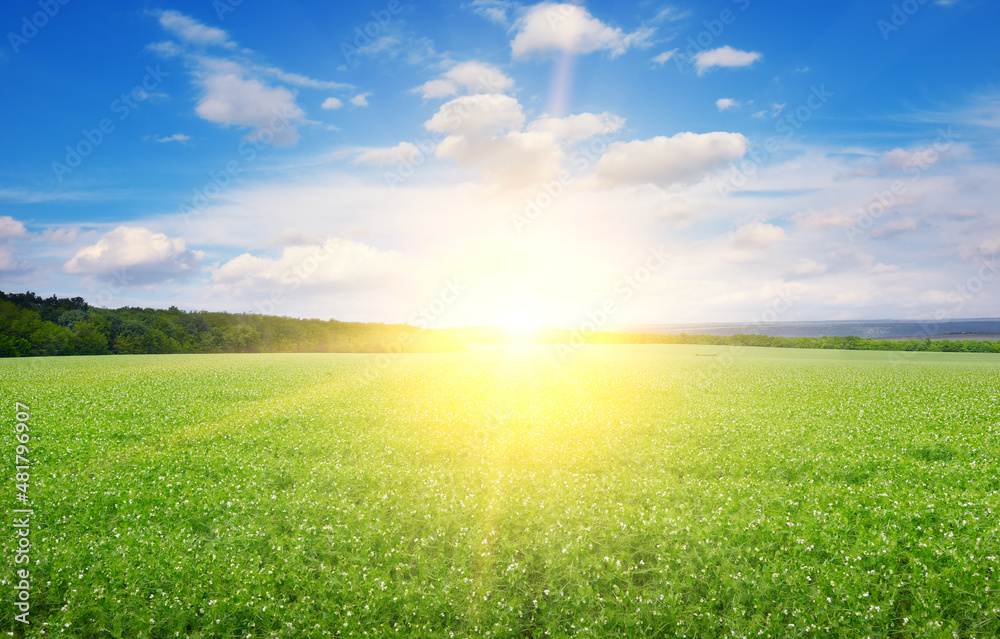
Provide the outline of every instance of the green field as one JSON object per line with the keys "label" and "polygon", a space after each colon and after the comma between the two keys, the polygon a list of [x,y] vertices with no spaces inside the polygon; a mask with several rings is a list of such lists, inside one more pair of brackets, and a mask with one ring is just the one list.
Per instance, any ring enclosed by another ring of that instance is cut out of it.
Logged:
{"label": "green field", "polygon": [[[775,350],[698,346],[587,346],[563,363],[548,346],[496,346],[440,355],[185,355],[40,358],[0,361],[6,481],[0,494],[8,508],[0,631],[33,636],[114,637],[262,637],[378,636],[1000,637],[1000,536],[1000,356]],[[30,406],[30,624],[14,622],[15,548],[15,401]]]}

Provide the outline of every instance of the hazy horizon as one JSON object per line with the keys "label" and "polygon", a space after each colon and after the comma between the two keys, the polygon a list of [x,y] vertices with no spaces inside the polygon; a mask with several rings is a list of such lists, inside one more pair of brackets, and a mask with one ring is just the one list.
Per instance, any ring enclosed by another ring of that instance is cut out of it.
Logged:
{"label": "hazy horizon", "polygon": [[170,1],[92,13],[72,2],[45,13],[37,2],[11,2],[0,10],[9,37],[0,54],[8,129],[0,148],[0,289],[82,297],[98,306],[154,306],[450,327],[483,325],[580,327],[603,313],[603,328],[641,325],[1000,316],[1000,298],[993,293],[1000,266],[1000,90],[996,81],[994,29],[1000,6],[975,0],[939,0],[905,6],[857,1],[808,5],[725,0],[696,3],[521,3],[504,0],[428,3],[384,2],[350,5],[309,1],[278,7],[253,3]]}

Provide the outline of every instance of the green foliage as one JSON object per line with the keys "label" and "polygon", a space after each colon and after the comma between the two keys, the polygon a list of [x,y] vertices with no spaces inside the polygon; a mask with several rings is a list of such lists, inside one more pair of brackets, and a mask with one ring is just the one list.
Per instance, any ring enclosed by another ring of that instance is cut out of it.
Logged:
{"label": "green foliage", "polygon": [[[23,629],[12,621],[13,605],[0,606],[0,626],[31,637],[452,637],[1000,637],[998,489],[1000,485],[1000,364],[995,356],[927,354],[897,363],[878,353],[750,350],[733,362],[693,354],[725,354],[728,347],[593,347],[592,355],[561,364],[537,346],[414,357],[295,354],[8,360],[0,362],[0,395],[31,406],[31,624]],[[0,501],[14,505],[15,482],[0,484]]]}
{"label": "green foliage", "polygon": [[185,312],[173,307],[166,310],[127,307],[116,309],[91,308],[81,299],[41,298],[33,293],[11,294],[0,292],[0,356],[134,354],[263,352],[439,352],[463,350],[465,344],[447,335],[403,325],[349,323],[247,314]]}

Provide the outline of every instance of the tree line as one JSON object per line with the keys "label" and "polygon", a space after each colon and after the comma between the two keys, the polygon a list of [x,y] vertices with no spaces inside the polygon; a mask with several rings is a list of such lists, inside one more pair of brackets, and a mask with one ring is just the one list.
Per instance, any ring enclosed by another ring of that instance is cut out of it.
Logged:
{"label": "tree line", "polygon": [[[782,337],[754,334],[740,334],[728,336],[710,335],[636,333],[622,333],[573,330],[545,329],[528,339],[538,343],[639,344],[680,344],[726,346],[749,346],[781,348],[896,351],[1000,353],[1000,340],[996,341],[972,339],[948,339],[932,340],[928,337],[917,339],[887,340],[862,338],[854,336],[798,337]],[[482,328],[447,329],[443,331],[466,343],[479,342],[507,342],[514,341],[508,332],[502,329]]]}
{"label": "tree line", "polygon": [[448,335],[406,325],[329,321],[261,315],[198,311],[188,312],[172,307],[166,310],[134,307],[111,309],[92,307],[81,298],[41,297],[31,292],[7,293],[0,291],[0,357],[166,353],[307,352],[447,352],[464,350],[464,343]]}
{"label": "tree line", "polygon": [[[854,336],[794,337],[783,337],[754,334],[740,334],[729,336],[677,334],[644,334],[588,333],[584,340],[589,343],[649,343],[763,347],[784,348],[853,350],[953,352],[1000,353],[1000,340],[996,341],[973,339],[945,339],[933,340],[929,338],[893,340],[863,338]],[[553,336],[551,341],[559,341],[561,337]]]}

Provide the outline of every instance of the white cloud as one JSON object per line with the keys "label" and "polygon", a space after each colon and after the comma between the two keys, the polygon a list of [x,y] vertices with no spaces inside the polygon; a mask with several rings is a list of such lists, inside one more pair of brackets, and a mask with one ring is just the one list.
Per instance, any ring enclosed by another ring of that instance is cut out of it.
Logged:
{"label": "white cloud", "polygon": [[652,28],[642,28],[632,33],[625,33],[619,28],[612,28],[591,15],[585,8],[577,5],[544,2],[529,9],[516,25],[517,31],[511,45],[514,57],[523,57],[532,53],[561,50],[577,54],[585,54],[600,50],[609,51],[612,56],[620,55],[630,47],[644,45],[654,32]]}
{"label": "white cloud", "polygon": [[176,43],[172,41],[163,41],[161,42],[157,42],[147,45],[147,49],[155,53],[164,57],[175,57],[183,53],[183,49]]}
{"label": "white cloud", "polygon": [[[457,98],[443,105],[425,125],[426,130],[449,134],[436,148],[436,157],[455,160],[462,167],[483,166],[487,181],[496,186],[516,188],[554,177],[564,156],[556,141],[556,137],[551,131],[522,130],[525,119],[521,106],[515,98],[501,94],[478,94]],[[578,133],[580,125],[551,122],[555,126],[562,125],[567,133]]]}
{"label": "white cloud", "polygon": [[878,239],[886,239],[891,238],[908,231],[916,230],[918,227],[918,220],[910,216],[906,216],[898,219],[886,222],[874,229],[871,233],[871,237]]}
{"label": "white cloud", "polygon": [[678,49],[674,49],[669,51],[662,52],[651,59],[651,61],[657,65],[663,65],[668,61],[677,53]]}
{"label": "white cloud", "polygon": [[891,169],[902,170],[914,168],[927,169],[936,164],[942,160],[942,155],[934,149],[930,147],[925,147],[916,149],[912,151],[907,151],[901,148],[896,148],[884,153],[882,159],[885,167]]}
{"label": "white cloud", "polygon": [[987,256],[991,256],[1000,254],[1000,235],[998,237],[984,241],[980,244],[979,249],[980,253]]}
{"label": "white cloud", "polygon": [[716,101],[716,105],[719,111],[724,111],[730,109],[738,108],[742,104],[734,99],[726,98],[721,98]]}
{"label": "white cloud", "polygon": [[192,274],[197,268],[203,256],[202,252],[188,250],[183,238],[170,238],[163,233],[158,233],[144,227],[121,226],[103,235],[96,244],[81,248],[63,267],[64,272],[71,274],[90,275],[102,275],[121,270],[134,277],[137,284],[168,280]]}
{"label": "white cloud", "polygon": [[42,232],[42,239],[48,242],[61,243],[71,243],[76,241],[81,234],[81,229],[78,227],[58,227],[60,228],[47,229]]}
{"label": "white cloud", "polygon": [[513,132],[494,138],[458,136],[450,136],[439,144],[436,155],[441,158],[453,159],[465,167],[483,165],[487,181],[499,187],[515,189],[535,183],[554,179],[564,155],[555,143],[552,134],[532,132]]}
{"label": "white cloud", "polygon": [[283,87],[272,87],[255,78],[246,76],[246,69],[235,62],[212,58],[201,58],[202,67],[195,74],[203,90],[195,110],[197,114],[206,120],[227,126],[251,127],[250,136],[259,139],[272,138],[274,144],[281,146],[292,146],[300,139],[294,122],[305,114],[296,103],[294,93]]}
{"label": "white cloud", "polygon": [[326,238],[316,243],[286,246],[279,258],[259,257],[246,252],[226,262],[212,272],[210,286],[225,290],[227,295],[244,296],[260,295],[264,300],[276,289],[286,295],[301,288],[304,292],[320,290],[326,295],[340,291],[367,288],[377,279],[399,273],[403,262],[401,255],[393,251],[385,251],[355,241],[338,238]]}
{"label": "white cloud", "polygon": [[671,6],[666,6],[659,10],[652,20],[653,23],[668,22],[672,22],[680,20],[690,15],[690,11],[683,11]]}
{"label": "white cloud", "polygon": [[811,259],[805,258],[800,258],[793,266],[790,271],[792,275],[799,277],[817,277],[824,274],[828,271],[828,267]]}
{"label": "white cloud", "polygon": [[765,249],[786,237],[785,231],[781,227],[761,222],[752,222],[738,228],[731,236],[731,243],[734,248],[757,250]]}
{"label": "white cloud", "polygon": [[869,268],[868,272],[875,275],[879,275],[897,272],[901,269],[898,265],[892,265],[879,262]]}
{"label": "white cloud", "polygon": [[792,215],[791,218],[799,227],[808,230],[818,230],[833,227],[847,227],[854,226],[857,222],[857,216],[846,213],[835,207],[820,210],[814,209],[798,212]]}
{"label": "white cloud", "polygon": [[249,137],[283,146],[293,146],[299,140],[298,127],[303,121],[305,113],[296,103],[296,93],[285,86],[273,86],[273,81],[309,89],[354,89],[352,85],[338,82],[319,80],[271,66],[257,64],[250,59],[252,52],[244,50],[227,54],[223,57],[205,54],[201,47],[210,46],[235,47],[225,31],[205,25],[177,11],[164,11],[159,14],[161,25],[180,39],[181,45],[171,41],[150,44],[147,48],[166,57],[184,56],[197,87],[202,91],[194,111],[204,119],[221,125],[251,128]]}
{"label": "white cloud", "polygon": [[229,48],[235,47],[235,43],[230,41],[227,33],[223,30],[202,24],[185,15],[173,10],[166,10],[159,14],[159,23],[166,29],[185,42],[197,46],[221,46]]}
{"label": "white cloud", "polygon": [[521,106],[515,98],[501,94],[479,94],[459,97],[442,105],[432,118],[425,123],[425,128],[430,131],[453,134],[490,137],[508,131],[521,129],[525,119]]}
{"label": "white cloud", "polygon": [[321,108],[329,110],[333,110],[341,108],[343,104],[341,100],[335,97],[327,97],[321,105]]}
{"label": "white cloud", "polygon": [[191,136],[184,134],[180,133],[176,133],[169,136],[158,137],[154,136],[153,139],[156,142],[161,143],[178,142],[182,144],[188,142],[191,138]]}
{"label": "white cloud", "polygon": [[407,142],[402,142],[395,147],[376,149],[371,149],[361,153],[353,160],[354,164],[370,164],[379,166],[392,165],[401,165],[413,161],[413,159],[419,156],[419,150],[414,144]]}
{"label": "white cloud", "polygon": [[0,216],[0,239],[4,240],[9,239],[21,239],[26,238],[28,234],[22,222],[17,220],[10,216]]}
{"label": "white cloud", "polygon": [[715,132],[703,134],[684,132],[668,138],[660,136],[647,140],[613,143],[596,164],[594,175],[599,185],[651,183],[661,185],[695,182],[703,178],[711,171],[722,167],[745,154],[749,146],[748,140],[742,135],[737,133]]}
{"label": "white cloud", "polygon": [[467,94],[504,92],[514,84],[513,80],[507,76],[495,66],[477,61],[468,61],[457,64],[439,77],[429,81],[413,90],[420,92],[424,99],[431,99],[451,96],[460,93],[463,89]]}
{"label": "white cloud", "polygon": [[548,132],[558,139],[577,140],[585,139],[603,133],[614,133],[620,130],[625,124],[625,119],[610,113],[605,112],[600,114],[586,113],[577,114],[559,118],[548,116],[541,117],[533,121],[528,127],[527,131]]}
{"label": "white cloud", "polygon": [[263,75],[269,75],[285,83],[305,88],[322,89],[352,89],[355,87],[350,84],[331,81],[325,81],[312,78],[300,74],[287,72],[275,67],[265,66],[254,66],[253,70]]}
{"label": "white cloud", "polygon": [[14,248],[7,244],[0,244],[0,272],[7,272],[21,270],[28,265],[18,259],[18,255]]}
{"label": "white cloud", "polygon": [[474,0],[471,4],[473,12],[501,26],[506,26],[509,24],[508,13],[516,4],[505,0]]}
{"label": "white cloud", "polygon": [[694,59],[699,75],[715,67],[745,67],[760,59],[763,55],[758,52],[750,52],[737,50],[727,45],[719,48],[702,51],[696,54]]}
{"label": "white cloud", "polygon": [[362,107],[367,107],[369,103],[368,102],[367,97],[371,93],[365,93],[356,95],[350,99],[350,103],[355,106]]}

